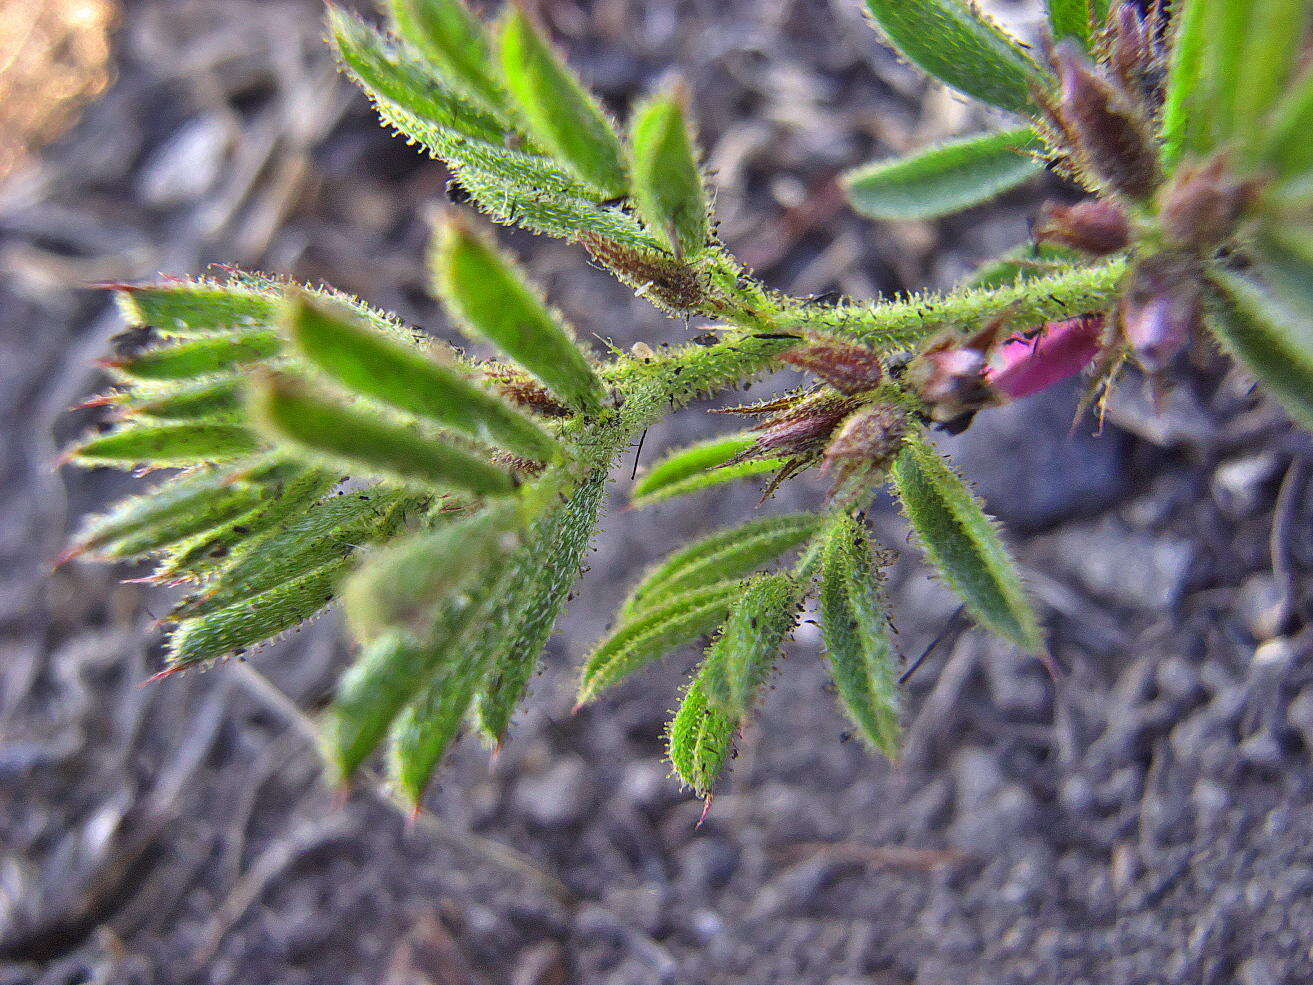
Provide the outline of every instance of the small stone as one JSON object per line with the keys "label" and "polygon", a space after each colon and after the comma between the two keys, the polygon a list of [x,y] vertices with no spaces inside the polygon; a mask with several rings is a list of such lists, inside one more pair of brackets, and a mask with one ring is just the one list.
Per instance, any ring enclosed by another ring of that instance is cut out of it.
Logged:
{"label": "small stone", "polygon": [[1213,477],[1213,497],[1223,511],[1233,519],[1239,519],[1256,511],[1265,503],[1265,486],[1274,476],[1279,463],[1276,456],[1268,451],[1259,454],[1233,459],[1220,465],[1215,471]]}
{"label": "small stone", "polygon": [[582,817],[590,805],[586,767],[578,757],[570,756],[563,758],[540,773],[524,777],[516,783],[512,798],[515,809],[533,823],[546,828],[558,828],[568,826]]}
{"label": "small stone", "polygon": [[512,985],[567,985],[570,978],[566,955],[560,944],[553,941],[544,941],[525,949],[521,954],[512,977]]}
{"label": "small stone", "polygon": [[229,142],[228,129],[218,117],[208,117],[191,121],[181,127],[160,146],[142,168],[139,180],[140,193],[148,203],[161,207],[178,205],[197,199],[213,186],[219,175]]}
{"label": "small stone", "polygon": [[1289,617],[1288,600],[1276,578],[1268,572],[1251,575],[1241,586],[1238,593],[1238,610],[1250,633],[1256,640],[1269,640],[1282,632]]}

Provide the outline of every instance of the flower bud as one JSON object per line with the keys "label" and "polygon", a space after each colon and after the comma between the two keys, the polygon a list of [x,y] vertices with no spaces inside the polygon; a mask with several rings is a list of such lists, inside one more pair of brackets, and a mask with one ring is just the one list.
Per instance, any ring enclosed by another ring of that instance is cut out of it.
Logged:
{"label": "flower bud", "polygon": [[877,354],[863,346],[831,341],[818,341],[788,350],[781,358],[797,368],[812,373],[846,396],[868,391],[879,384],[884,374]]}
{"label": "flower bud", "polygon": [[767,457],[792,457],[812,459],[822,451],[835,428],[857,405],[856,401],[830,393],[819,393],[803,399],[754,427],[760,434],[755,443],[731,462]]}
{"label": "flower bud", "polygon": [[965,345],[957,348],[936,348],[927,350],[917,357],[908,368],[906,379],[909,386],[927,405],[931,419],[941,423],[956,420],[997,402],[995,393],[985,380],[987,365],[986,353],[983,349]]}
{"label": "flower bud", "polygon": [[1209,250],[1228,238],[1252,197],[1252,185],[1234,180],[1226,173],[1224,157],[1218,156],[1202,166],[1182,171],[1162,194],[1160,213],[1163,228],[1168,237],[1179,244],[1199,250]]}
{"label": "flower bud", "polygon": [[1073,142],[1077,160],[1093,176],[1131,199],[1142,201],[1149,197],[1160,180],[1157,158],[1148,123],[1134,105],[1131,97],[1120,91],[1090,64],[1073,41],[1066,39],[1057,46],[1054,57],[1060,83],[1060,96],[1055,113],[1063,131]]}
{"label": "flower bud", "polygon": [[1135,270],[1119,307],[1119,329],[1134,358],[1145,372],[1152,375],[1160,373],[1192,338],[1202,320],[1202,296],[1200,274],[1188,257],[1175,254],[1160,254],[1142,261]]}
{"label": "flower bud", "polygon": [[1103,256],[1121,251],[1129,245],[1131,233],[1129,217],[1122,206],[1110,199],[1089,199],[1070,206],[1049,202],[1043,207],[1036,230],[1037,237],[1042,241],[1052,241],[1097,256]]}
{"label": "flower bud", "polygon": [[1109,20],[1108,47],[1108,64],[1124,91],[1138,97],[1148,106],[1156,106],[1159,100],[1155,78],[1159,71],[1155,63],[1157,58],[1152,35],[1152,26],[1147,24],[1137,4],[1124,2],[1113,13]]}
{"label": "flower bud", "polygon": [[887,404],[866,405],[848,416],[835,432],[824,452],[823,471],[829,471],[837,467],[847,468],[856,463],[876,469],[886,468],[900,448],[906,429],[906,412],[899,407]]}
{"label": "flower bud", "polygon": [[835,432],[824,452],[822,472],[834,474],[834,484],[829,495],[832,501],[842,497],[857,497],[869,492],[873,483],[881,481],[901,447],[907,428],[907,414],[901,408],[887,404],[866,405],[848,416]]}

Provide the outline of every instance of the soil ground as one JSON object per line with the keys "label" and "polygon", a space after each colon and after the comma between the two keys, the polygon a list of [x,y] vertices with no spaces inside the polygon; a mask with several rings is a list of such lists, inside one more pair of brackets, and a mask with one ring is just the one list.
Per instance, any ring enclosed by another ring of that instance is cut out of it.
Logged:
{"label": "soil ground", "polygon": [[[297,718],[262,682],[313,714],[347,657],[332,615],[240,663],[143,689],[160,655],[151,617],[167,600],[118,581],[131,571],[48,566],[76,518],[132,484],[120,473],[53,471],[57,448],[86,424],[64,410],[98,386],[92,363],[121,326],[104,294],[84,286],[232,263],[333,283],[444,335],[449,329],[424,291],[425,209],[443,195],[444,171],[376,127],[365,101],[334,77],[315,0],[132,0],[114,37],[115,81],[72,130],[0,193],[0,665],[0,983],[370,983],[452,985],[1139,983],[1275,985],[1313,981],[1313,672],[1308,661],[1313,514],[1311,442],[1224,363],[1202,348],[1181,366],[1160,409],[1131,381],[1118,393],[1102,435],[1068,430],[1076,395],[1057,391],[986,415],[949,446],[1007,528],[1042,608],[1062,681],[980,633],[952,628],[906,692],[907,748],[894,766],[847,740],[810,627],[803,626],[705,824],[660,763],[662,726],[695,653],[680,653],[578,715],[569,714],[577,665],[639,570],[676,540],[749,517],[758,491],[735,487],[641,512],[621,512],[632,462],[617,470],[613,510],[511,741],[495,763],[472,739],[461,743],[415,826],[364,792],[335,803]],[[1042,198],[1071,194],[1054,179],[942,224],[876,225],[848,212],[832,179],[845,167],[991,122],[895,60],[864,24],[856,0],[562,0],[538,5],[587,77],[619,109],[676,68],[691,85],[719,195],[723,239],[770,284],[801,294],[837,289],[857,296],[952,283],[990,253],[1021,243]],[[571,247],[507,233],[576,325],[620,345],[682,337],[689,330],[631,298]],[[902,646],[913,656],[948,626],[955,604],[908,548],[890,577]],[[698,406],[651,431],[644,459],[716,426]],[[904,523],[884,501],[870,519],[886,545],[904,546]],[[817,502],[823,490],[803,479],[763,509],[783,510]]]}

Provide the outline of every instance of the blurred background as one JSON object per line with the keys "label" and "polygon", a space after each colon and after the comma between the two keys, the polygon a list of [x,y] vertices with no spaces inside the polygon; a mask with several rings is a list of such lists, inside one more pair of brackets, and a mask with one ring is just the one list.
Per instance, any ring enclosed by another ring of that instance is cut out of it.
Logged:
{"label": "blurred background", "polygon": [[[1059,686],[1008,647],[952,623],[953,602],[908,550],[890,576],[905,656],[945,638],[907,686],[905,753],[894,766],[851,742],[825,681],[816,631],[804,623],[709,815],[665,775],[660,731],[696,653],[682,652],[571,717],[576,666],[641,568],[678,540],[747,518],[759,493],[746,485],[624,514],[632,460],[617,470],[612,512],[511,741],[495,762],[470,738],[460,744],[413,825],[365,791],[334,800],[303,728],[348,657],[331,614],[240,663],[142,688],[161,650],[152,624],[166,597],[120,581],[134,571],[49,564],[76,519],[134,484],[119,472],[54,470],[58,449],[93,419],[66,410],[101,385],[92,362],[123,327],[98,282],[182,275],[229,263],[333,284],[444,336],[449,333],[424,286],[425,209],[443,195],[446,173],[377,126],[365,100],[338,78],[323,42],[320,0],[0,0],[0,785],[0,983],[381,983],[385,985],[1119,983],[1282,985],[1313,980],[1313,672],[1308,663],[1313,521],[1309,440],[1210,351],[1193,352],[1158,408],[1132,378],[1118,391],[1101,436],[1087,422],[1068,435],[1077,396],[1069,388],[986,414],[949,447],[1010,532],[1066,673]],[[1022,243],[1041,200],[1072,195],[1053,178],[942,224],[874,225],[848,211],[833,178],[846,167],[991,123],[893,57],[864,22],[858,0],[538,0],[533,4],[589,82],[619,112],[675,69],[689,82],[719,200],[722,239],[770,285],[800,294],[839,290],[858,296],[951,284],[992,253]],[[690,329],[635,300],[567,244],[503,232],[580,331],[620,344],[683,338]],[[644,460],[717,427],[698,406],[651,430]],[[885,502],[870,520],[886,545],[904,547],[906,527]],[[817,503],[822,487],[803,478],[762,510]],[[1024,33],[1037,21],[1032,4],[990,6]]]}

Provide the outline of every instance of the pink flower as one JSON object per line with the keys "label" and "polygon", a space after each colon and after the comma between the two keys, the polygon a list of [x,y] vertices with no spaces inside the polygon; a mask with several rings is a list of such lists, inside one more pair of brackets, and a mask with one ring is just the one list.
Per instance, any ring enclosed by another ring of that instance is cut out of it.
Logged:
{"label": "pink flower", "polygon": [[1047,323],[1031,336],[1014,336],[997,347],[986,372],[986,379],[996,390],[1011,399],[1018,399],[1047,388],[1080,372],[1096,357],[1100,350],[1103,321],[1102,315],[1088,315],[1061,321]]}

